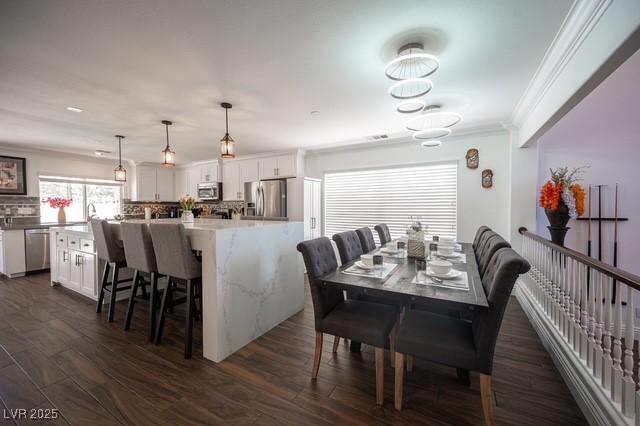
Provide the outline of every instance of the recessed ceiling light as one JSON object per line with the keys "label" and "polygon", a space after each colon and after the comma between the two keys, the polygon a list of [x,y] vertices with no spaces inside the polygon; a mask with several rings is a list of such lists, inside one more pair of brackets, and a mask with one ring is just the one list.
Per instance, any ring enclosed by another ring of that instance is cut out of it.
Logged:
{"label": "recessed ceiling light", "polygon": [[66,108],[68,111],[77,112],[79,113],[84,111],[83,110],[79,108],[71,106],[66,107]]}
{"label": "recessed ceiling light", "polygon": [[110,151],[102,150],[97,150],[93,153],[97,156],[103,156],[111,153]]}
{"label": "recessed ceiling light", "polygon": [[443,143],[439,140],[428,140],[421,143],[421,146],[426,148],[437,147],[438,147]]}

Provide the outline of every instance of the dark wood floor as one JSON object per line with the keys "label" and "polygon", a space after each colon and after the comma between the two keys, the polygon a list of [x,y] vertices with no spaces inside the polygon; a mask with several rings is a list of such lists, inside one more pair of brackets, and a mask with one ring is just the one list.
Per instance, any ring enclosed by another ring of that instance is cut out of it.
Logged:
{"label": "dark wood floor", "polygon": [[[473,374],[470,388],[458,384],[454,370],[418,361],[405,383],[405,410],[399,413],[393,409],[393,371],[386,362],[385,407],[374,406],[374,358],[372,348],[365,347],[361,355],[351,354],[343,344],[336,355],[331,354],[331,340],[326,341],[318,381],[310,381],[314,336],[312,307],[307,294],[305,310],[218,364],[203,360],[201,348],[201,329],[196,329],[197,340],[194,359],[185,361],[182,356],[182,322],[177,318],[170,320],[163,345],[155,346],[147,343],[145,307],[140,308],[129,332],[122,331],[125,303],[119,303],[115,323],[107,324],[105,314],[95,314],[93,302],[59,287],[50,288],[47,273],[14,280],[0,279],[0,413],[9,408],[57,408],[62,416],[54,423],[83,425],[108,424],[337,424],[482,424],[478,378]],[[507,311],[496,351],[494,381],[498,423],[526,425],[559,424],[586,424],[579,410],[517,302],[514,298]],[[0,425],[14,423],[1,415]]]}

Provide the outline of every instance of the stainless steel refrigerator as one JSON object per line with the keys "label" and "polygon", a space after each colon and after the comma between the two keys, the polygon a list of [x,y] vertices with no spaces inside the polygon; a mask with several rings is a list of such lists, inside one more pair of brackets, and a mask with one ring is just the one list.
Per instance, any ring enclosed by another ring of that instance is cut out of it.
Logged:
{"label": "stainless steel refrigerator", "polygon": [[286,179],[276,179],[274,180],[266,180],[255,182],[248,182],[244,184],[245,204],[245,215],[250,216],[269,218],[287,218],[287,183]]}

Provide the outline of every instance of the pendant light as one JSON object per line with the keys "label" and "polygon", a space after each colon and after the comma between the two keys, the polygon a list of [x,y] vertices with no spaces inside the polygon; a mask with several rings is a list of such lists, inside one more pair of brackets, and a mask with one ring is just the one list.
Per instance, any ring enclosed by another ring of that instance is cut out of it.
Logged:
{"label": "pendant light", "polygon": [[164,167],[175,167],[175,151],[171,150],[169,143],[168,126],[172,125],[173,123],[167,120],[163,120],[161,124],[164,124],[166,128],[166,146],[164,150],[162,150],[162,156],[163,160],[161,165]]}
{"label": "pendant light", "polygon": [[121,156],[121,142],[125,137],[121,135],[116,135],[115,137],[117,138],[118,142],[118,146],[119,162],[118,166],[114,169],[114,180],[118,182],[126,182],[126,169],[122,167]]}
{"label": "pendant light", "polygon": [[224,159],[228,159],[235,158],[235,142],[229,134],[228,117],[228,110],[233,107],[230,103],[224,102],[220,104],[225,110],[226,132],[222,139],[220,141],[221,157]]}

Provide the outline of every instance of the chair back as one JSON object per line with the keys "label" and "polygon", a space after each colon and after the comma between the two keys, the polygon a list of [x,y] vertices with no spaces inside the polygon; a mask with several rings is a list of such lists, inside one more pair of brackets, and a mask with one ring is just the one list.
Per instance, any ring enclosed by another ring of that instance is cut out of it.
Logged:
{"label": "chair back", "polygon": [[356,232],[360,241],[363,252],[366,253],[370,252],[376,249],[373,233],[369,227],[364,227],[362,228],[356,229],[355,233]]}
{"label": "chair back", "polygon": [[529,263],[511,248],[502,248],[496,252],[489,262],[486,273],[482,281],[487,293],[489,307],[487,311],[476,314],[472,324],[473,334],[481,370],[487,374],[491,374],[495,346],[506,307],[509,301],[512,289],[519,275],[527,272],[530,268]]}
{"label": "chair back", "polygon": [[391,238],[389,229],[387,225],[388,224],[378,224],[373,228],[377,231],[379,238],[381,246],[383,246],[392,240],[391,239]]}
{"label": "chair back", "polygon": [[111,226],[106,220],[92,219],[91,222],[91,228],[95,242],[97,255],[99,258],[111,263],[116,262],[124,262],[126,259],[123,247],[119,245],[113,234]]}
{"label": "chair back", "polygon": [[487,226],[484,225],[479,227],[475,235],[475,237],[472,246],[475,250],[478,245],[479,245],[480,241],[480,237],[481,237],[483,233],[490,230],[491,229]]}
{"label": "chair back", "polygon": [[311,240],[309,240],[299,243],[296,248],[302,254],[308,277],[314,310],[314,317],[316,325],[332,310],[339,304],[344,301],[344,291],[334,288],[322,286],[318,279],[322,276],[336,270],[338,266],[333,246],[330,240],[326,237],[321,237]]}
{"label": "chair back", "polygon": [[355,231],[347,231],[333,235],[332,239],[336,242],[340,256],[342,264],[346,264],[360,257],[364,253],[358,236]]}
{"label": "chair back", "polygon": [[488,238],[486,242],[482,253],[477,262],[480,275],[481,279],[483,277],[490,261],[497,251],[502,248],[511,248],[510,244],[499,235],[497,234]]}
{"label": "chair back", "polygon": [[494,236],[500,236],[492,230],[488,230],[482,234],[479,241],[478,245],[474,249],[474,253],[477,261],[481,258],[485,250],[489,239]]}
{"label": "chair back", "polygon": [[126,259],[128,267],[147,273],[158,272],[155,253],[151,236],[148,225],[143,223],[122,222],[120,225]]}
{"label": "chair back", "polygon": [[149,227],[155,253],[159,273],[176,278],[188,280],[201,277],[202,273],[201,262],[198,261],[192,251],[192,248],[183,225],[181,224],[163,224],[151,223]]}

